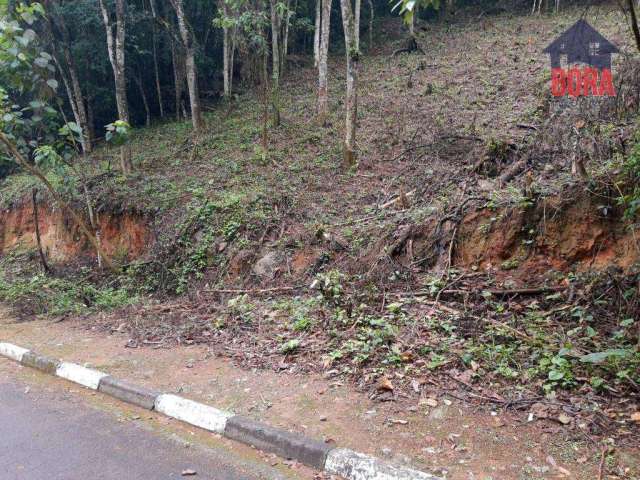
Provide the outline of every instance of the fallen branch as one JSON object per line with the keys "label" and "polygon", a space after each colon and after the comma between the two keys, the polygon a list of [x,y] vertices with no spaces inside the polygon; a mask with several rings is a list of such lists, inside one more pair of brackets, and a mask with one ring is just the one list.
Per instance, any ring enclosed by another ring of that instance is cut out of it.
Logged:
{"label": "fallen branch", "polygon": [[290,291],[297,290],[305,288],[304,284],[297,286],[291,286],[275,287],[264,289],[204,289],[203,291],[210,293],[219,293],[242,294],[258,294],[274,292],[285,291]]}

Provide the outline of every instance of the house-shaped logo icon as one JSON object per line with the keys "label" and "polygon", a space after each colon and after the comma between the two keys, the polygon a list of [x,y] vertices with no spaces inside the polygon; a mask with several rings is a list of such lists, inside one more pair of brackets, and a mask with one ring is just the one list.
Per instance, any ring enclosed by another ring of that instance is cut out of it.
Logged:
{"label": "house-shaped logo icon", "polygon": [[566,56],[567,64],[570,65],[580,63],[588,65],[597,69],[604,69],[611,70],[611,55],[619,52],[618,48],[605,38],[588,23],[584,19],[580,19],[547,47],[543,52],[550,55],[551,59],[551,65],[553,69],[561,68],[561,59],[563,55]]}

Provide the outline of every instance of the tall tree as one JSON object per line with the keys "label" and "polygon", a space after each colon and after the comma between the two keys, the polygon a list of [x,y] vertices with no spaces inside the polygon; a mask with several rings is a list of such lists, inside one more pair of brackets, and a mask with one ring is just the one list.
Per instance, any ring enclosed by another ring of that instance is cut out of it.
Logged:
{"label": "tall tree", "polygon": [[164,104],[162,91],[159,71],[158,52],[158,38],[156,20],[158,19],[158,15],[156,7],[156,0],[150,0],[150,5],[153,19],[152,32],[153,59],[154,65],[154,72],[156,87],[156,91],[159,107],[160,117],[164,119]]}
{"label": "tall tree", "polygon": [[272,40],[272,115],[273,113],[272,122],[274,127],[280,126],[279,90],[280,78],[281,57],[280,44],[282,14],[280,5],[277,0],[270,0],[270,8]]}
{"label": "tall tree", "polygon": [[[104,1],[105,0],[99,0],[100,7],[106,32],[108,53],[114,76],[116,100],[119,120],[130,123],[129,108],[127,98],[127,85],[125,61],[126,11],[126,4],[125,0],[115,0],[115,11],[116,19],[114,36],[114,27],[110,13]],[[121,146],[121,170],[126,174],[132,171],[131,155],[128,146]]]}
{"label": "tall tree", "polygon": [[322,0],[316,0],[315,7],[316,5],[315,13],[314,36],[314,67],[318,68],[319,63],[320,47],[321,27],[322,9]]}
{"label": "tall tree", "polygon": [[330,23],[332,0],[317,0],[322,2],[321,22],[320,33],[318,72],[318,103],[317,110],[318,122],[325,125],[328,115],[328,82],[327,78],[328,60],[328,53],[330,37]]}
{"label": "tall tree", "polygon": [[71,52],[71,42],[69,32],[63,15],[59,13],[60,4],[56,1],[46,0],[44,4],[48,15],[46,23],[54,53],[53,57],[64,85],[76,124],[82,129],[83,134],[80,140],[82,149],[86,154],[92,150],[91,129],[88,120],[88,115],[83,92],[79,79],[78,71],[74,57]]}
{"label": "tall tree", "polygon": [[191,115],[193,127],[196,132],[202,131],[203,126],[203,120],[199,95],[197,68],[195,58],[195,41],[186,19],[184,9],[183,0],[170,0],[177,17],[180,34],[185,52],[185,64],[191,111]]}
{"label": "tall tree", "polygon": [[356,153],[355,149],[356,135],[358,102],[357,93],[359,54],[357,46],[359,43],[358,39],[359,33],[356,27],[355,17],[351,4],[351,0],[340,0],[346,52],[346,98],[345,102],[346,112],[345,137],[343,154],[344,166],[349,168],[356,164]]}
{"label": "tall tree", "polygon": [[[638,50],[640,50],[640,29],[638,25],[638,21],[633,0],[628,0],[628,6],[630,11],[631,23],[632,29]],[[639,4],[640,6],[640,1]]]}

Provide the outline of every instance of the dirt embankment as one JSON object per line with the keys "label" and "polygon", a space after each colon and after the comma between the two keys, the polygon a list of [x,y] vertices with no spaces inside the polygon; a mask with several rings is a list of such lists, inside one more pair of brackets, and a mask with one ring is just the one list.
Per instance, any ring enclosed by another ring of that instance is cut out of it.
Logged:
{"label": "dirt embankment", "polygon": [[[38,222],[42,246],[46,256],[55,262],[61,262],[84,256],[96,255],[89,243],[72,220],[59,209],[42,203],[38,205]],[[134,259],[145,253],[153,236],[147,225],[148,221],[140,215],[129,213],[100,213],[97,218],[102,246],[109,255],[124,259]],[[31,249],[36,248],[35,220],[32,202],[26,202],[9,209],[0,211],[0,256],[18,249]]]}
{"label": "dirt embankment", "polygon": [[463,267],[497,268],[505,271],[516,270],[520,273],[541,275],[550,271],[587,270],[602,270],[612,266],[626,269],[640,260],[640,232],[635,231],[622,220],[622,213],[618,209],[605,206],[596,197],[584,194],[577,197],[546,197],[532,205],[501,210],[482,209],[466,215],[459,228],[458,243],[454,263]]}

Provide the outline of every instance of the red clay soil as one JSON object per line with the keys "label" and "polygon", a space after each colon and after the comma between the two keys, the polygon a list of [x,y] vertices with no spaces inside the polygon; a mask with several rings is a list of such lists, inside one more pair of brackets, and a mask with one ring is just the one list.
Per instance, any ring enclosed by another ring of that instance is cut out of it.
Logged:
{"label": "red clay soil", "polygon": [[[136,258],[147,252],[152,236],[145,219],[138,215],[129,213],[114,214],[110,213],[100,213],[98,219],[102,246],[107,254],[121,258]],[[39,205],[38,210],[41,242],[47,256],[57,262],[61,262],[83,256],[93,256],[94,252],[75,224],[59,209],[45,205]],[[31,249],[36,247],[35,224],[32,205],[24,202],[21,206],[0,212],[0,255],[14,249]]]}

